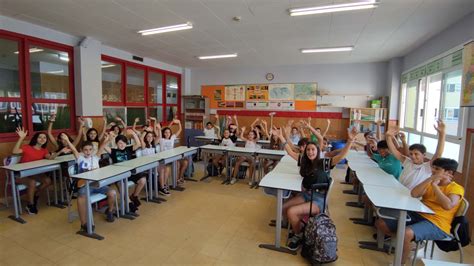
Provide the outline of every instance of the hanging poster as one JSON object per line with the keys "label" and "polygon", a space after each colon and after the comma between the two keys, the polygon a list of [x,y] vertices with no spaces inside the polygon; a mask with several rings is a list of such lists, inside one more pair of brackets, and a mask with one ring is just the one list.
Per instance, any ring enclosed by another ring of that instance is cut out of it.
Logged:
{"label": "hanging poster", "polygon": [[253,110],[264,110],[269,108],[269,102],[265,101],[266,102],[258,101],[247,101],[246,104],[246,109]]}
{"label": "hanging poster", "polygon": [[297,100],[311,101],[315,101],[317,96],[316,92],[317,90],[317,84],[313,83],[303,83],[301,84],[294,84],[294,99]]}
{"label": "hanging poster", "polygon": [[224,86],[215,86],[203,85],[201,91],[202,96],[204,96],[208,97],[209,101],[209,107],[214,109],[217,108],[222,108],[222,104],[223,102],[225,107],[225,105],[224,100],[225,102],[224,93]]}
{"label": "hanging poster", "polygon": [[245,85],[232,85],[230,86],[225,86],[225,101],[245,101]]}
{"label": "hanging poster", "polygon": [[246,92],[246,100],[253,100],[264,101],[268,100],[268,85],[247,85]]}
{"label": "hanging poster", "polygon": [[474,107],[474,41],[464,46],[463,53],[464,61],[463,74],[462,87],[461,100],[460,107]]}
{"label": "hanging poster", "polygon": [[270,100],[293,100],[294,98],[293,84],[269,84],[269,94]]}

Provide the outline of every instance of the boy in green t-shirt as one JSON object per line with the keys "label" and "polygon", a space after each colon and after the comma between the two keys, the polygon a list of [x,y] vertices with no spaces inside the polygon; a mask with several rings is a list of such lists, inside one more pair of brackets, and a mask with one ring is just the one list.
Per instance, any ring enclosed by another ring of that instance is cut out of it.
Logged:
{"label": "boy in green t-shirt", "polygon": [[402,165],[400,161],[394,156],[390,152],[388,146],[387,141],[383,140],[377,143],[377,153],[373,153],[372,149],[367,149],[367,153],[371,158],[377,162],[379,167],[387,173],[392,175],[398,180],[402,170]]}

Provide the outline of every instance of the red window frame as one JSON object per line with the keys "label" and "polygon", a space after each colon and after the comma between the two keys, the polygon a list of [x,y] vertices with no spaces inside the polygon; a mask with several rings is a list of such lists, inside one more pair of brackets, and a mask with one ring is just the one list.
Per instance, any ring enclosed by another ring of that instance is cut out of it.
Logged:
{"label": "red window frame", "polygon": [[[31,108],[34,103],[56,103],[69,105],[70,111],[70,128],[66,129],[59,129],[53,130],[53,133],[66,132],[69,134],[76,134],[75,107],[74,80],[74,51],[73,47],[34,37],[4,30],[0,30],[0,38],[16,41],[18,42],[19,60],[18,64],[19,68],[19,76],[20,98],[16,97],[0,97],[0,101],[11,101],[20,102],[22,107],[22,118],[23,126],[30,136],[34,134]],[[33,98],[31,88],[29,46],[33,45],[68,53],[69,59],[68,63],[69,79],[69,95],[68,99],[51,99]],[[0,133],[0,141],[13,141],[17,139],[17,136],[15,132],[9,133]]]}
{"label": "red window frame", "polygon": [[[100,60],[116,64],[120,64],[122,68],[121,75],[122,84],[121,89],[121,101],[117,102],[103,101],[103,108],[112,107],[144,107],[146,111],[146,116],[149,117],[149,108],[162,108],[163,122],[167,122],[167,106],[176,106],[178,111],[176,112],[179,118],[181,115],[181,74],[145,65],[139,64],[105,55],[102,55]],[[127,100],[126,93],[127,67],[132,67],[142,69],[144,70],[144,89],[145,101],[144,103],[128,102]],[[153,103],[150,101],[148,92],[149,76],[150,72],[158,73],[162,75],[162,103]],[[178,87],[177,92],[177,104],[168,104],[166,100],[166,77],[168,74],[177,78]]]}

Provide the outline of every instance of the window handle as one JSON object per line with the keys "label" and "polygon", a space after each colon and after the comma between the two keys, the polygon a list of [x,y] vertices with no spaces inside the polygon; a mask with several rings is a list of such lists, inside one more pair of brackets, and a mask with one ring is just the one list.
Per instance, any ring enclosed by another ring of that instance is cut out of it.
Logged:
{"label": "window handle", "polygon": [[420,117],[424,117],[424,109],[420,109]]}
{"label": "window handle", "polygon": [[438,110],[439,109],[435,108],[435,117],[437,117]]}

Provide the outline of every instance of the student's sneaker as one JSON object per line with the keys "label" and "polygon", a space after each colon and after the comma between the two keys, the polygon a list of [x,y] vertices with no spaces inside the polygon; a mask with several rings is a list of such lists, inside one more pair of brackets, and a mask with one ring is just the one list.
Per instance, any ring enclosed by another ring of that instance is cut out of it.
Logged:
{"label": "student's sneaker", "polygon": [[302,239],[302,235],[301,233],[299,234],[294,234],[289,240],[288,247],[287,247],[289,250],[296,251],[300,246]]}
{"label": "student's sneaker", "polygon": [[[391,236],[387,235],[384,236],[384,241],[388,241],[391,240]],[[373,239],[376,240],[377,240],[377,233],[374,233],[373,235]]]}
{"label": "student's sneaker", "polygon": [[131,213],[137,213],[135,212],[139,209],[138,208],[133,202],[129,202],[129,209]]}
{"label": "student's sneaker", "polygon": [[130,199],[134,204],[137,208],[138,207],[142,204],[141,203],[138,197],[136,196],[131,195],[130,198]]}
{"label": "student's sneaker", "polygon": [[25,208],[29,215],[30,214],[38,214],[38,211],[35,205],[33,204],[28,204]]}
{"label": "student's sneaker", "polygon": [[115,219],[114,214],[113,212],[108,209],[107,209],[105,213],[106,215],[106,221],[110,223],[114,222]]}
{"label": "student's sneaker", "polygon": [[[80,231],[85,232],[87,232],[87,223],[82,225],[81,226]],[[95,230],[95,225],[92,225],[92,232],[96,231]]]}
{"label": "student's sneaker", "polygon": [[34,197],[34,206],[36,207],[38,203],[39,199],[39,195],[35,194]]}
{"label": "student's sneaker", "polygon": [[235,184],[237,181],[237,179],[236,178],[232,178],[230,182],[231,185]]}
{"label": "student's sneaker", "polygon": [[170,196],[171,194],[168,189],[167,187],[162,187],[164,188],[159,188],[159,193],[162,195],[166,196]]}

